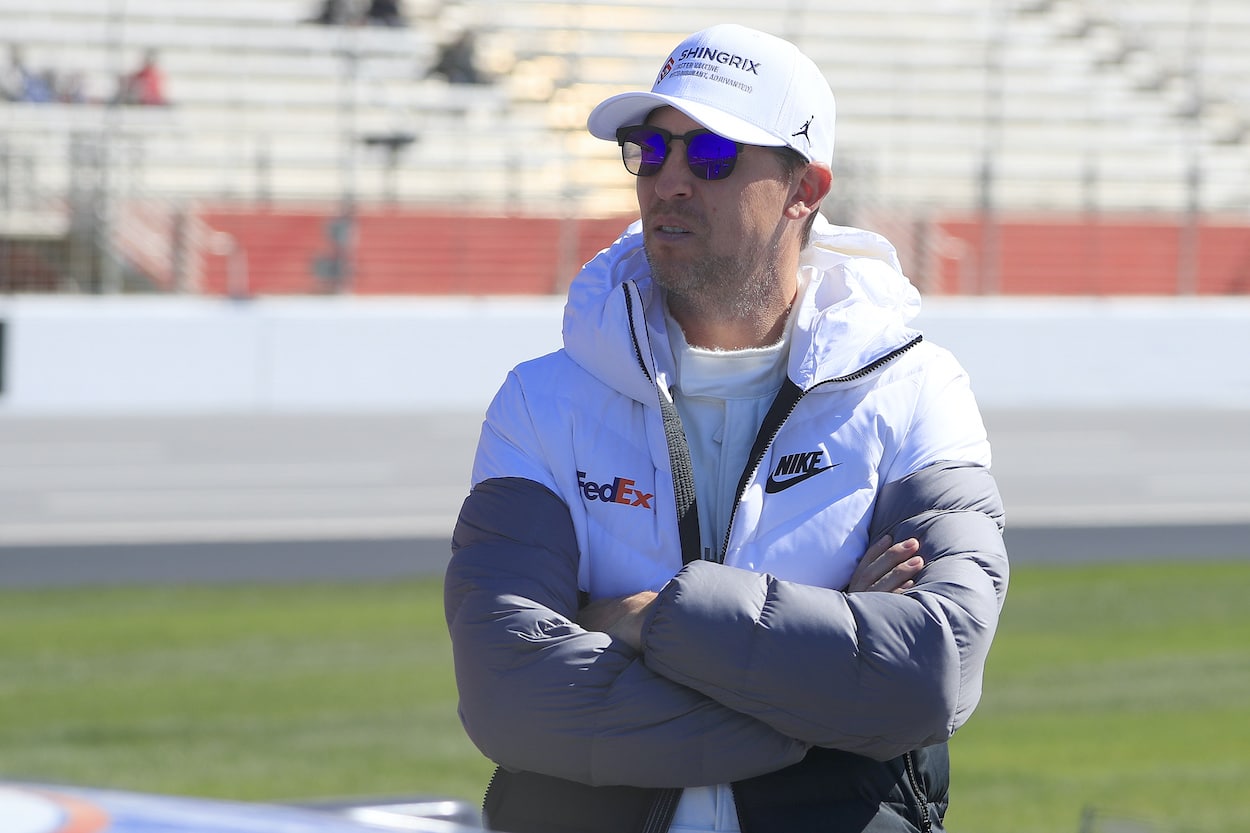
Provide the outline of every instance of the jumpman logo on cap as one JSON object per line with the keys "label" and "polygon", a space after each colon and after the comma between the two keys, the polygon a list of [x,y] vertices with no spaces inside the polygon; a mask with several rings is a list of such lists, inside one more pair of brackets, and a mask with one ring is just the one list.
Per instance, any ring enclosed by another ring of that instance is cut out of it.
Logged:
{"label": "jumpman logo on cap", "polygon": [[800,129],[790,136],[795,137],[802,136],[810,144],[811,140],[808,131],[812,122],[814,121],[814,114],[805,122]]}

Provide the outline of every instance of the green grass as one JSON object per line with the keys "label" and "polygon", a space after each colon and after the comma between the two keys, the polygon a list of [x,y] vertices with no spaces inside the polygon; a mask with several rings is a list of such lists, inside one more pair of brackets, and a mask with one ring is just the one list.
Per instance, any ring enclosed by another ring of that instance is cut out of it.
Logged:
{"label": "green grass", "polygon": [[249,799],[288,799],[430,792],[475,798],[490,769],[465,738],[458,722],[439,583],[428,581],[379,585],[62,590],[0,593],[0,773],[165,792]]}
{"label": "green grass", "polygon": [[1016,570],[988,671],[981,708],[952,743],[954,800],[948,820],[953,831],[1076,831],[1085,805],[1109,815],[1148,820],[1168,829],[1196,833],[1250,829],[1250,683],[1250,562],[1173,563]]}
{"label": "green grass", "polygon": [[[431,580],[385,584],[12,591],[0,592],[0,774],[166,792],[258,800],[433,793],[477,800],[491,768],[465,739],[457,721],[448,641],[442,619],[440,582]],[[952,744],[954,787],[948,829],[965,833],[1053,833],[1078,830],[1084,806],[1190,833],[1250,829],[1250,660],[1250,562],[1178,563],[1017,569],[978,711]]]}

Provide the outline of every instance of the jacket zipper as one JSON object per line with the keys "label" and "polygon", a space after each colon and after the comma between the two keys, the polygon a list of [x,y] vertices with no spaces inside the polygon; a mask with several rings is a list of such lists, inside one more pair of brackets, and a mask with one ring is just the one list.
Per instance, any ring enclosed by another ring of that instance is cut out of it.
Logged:
{"label": "jacket zipper", "polygon": [[[673,403],[664,401],[664,395],[648,369],[644,359],[634,319],[634,298],[631,289],[634,285],[631,281],[623,286],[631,336],[637,361],[646,378],[654,385],[664,421],[674,485],[679,535],[684,563],[697,557],[700,548],[697,509],[694,491],[693,471],[684,435],[680,428],[680,421]],[[683,792],[682,788],[664,788],[657,791],[641,833],[666,833],[670,827]]]}
{"label": "jacket zipper", "polygon": [[490,823],[487,817],[486,806],[492,790],[499,776],[500,768],[497,764],[492,772],[483,795],[480,811],[480,815],[484,824]]}
{"label": "jacket zipper", "polygon": [[630,287],[634,286],[632,282],[628,282],[622,285],[630,329],[631,339],[635,352],[636,359],[647,380],[654,383],[654,379],[645,362],[634,321],[634,299]]}
{"label": "jacket zipper", "polygon": [[909,783],[916,797],[921,818],[922,828],[925,833],[932,833],[932,821],[928,805],[927,794],[921,787],[917,775],[913,752],[909,751],[903,755],[904,764]]}
{"label": "jacket zipper", "polygon": [[[755,479],[764,456],[775,440],[781,429],[797,407],[800,401],[809,393],[825,385],[855,381],[867,376],[894,360],[915,346],[923,340],[923,335],[917,335],[915,338],[857,370],[845,375],[822,381],[805,390],[800,390],[783,413],[775,417],[766,441],[762,446],[757,442],[756,451],[749,463],[740,482],[740,487],[730,514],[730,520],[717,560],[720,564],[724,562],[735,521],[737,509],[745,493],[746,485]],[[787,384],[793,384],[787,377]],[[783,386],[783,392],[788,388]]]}

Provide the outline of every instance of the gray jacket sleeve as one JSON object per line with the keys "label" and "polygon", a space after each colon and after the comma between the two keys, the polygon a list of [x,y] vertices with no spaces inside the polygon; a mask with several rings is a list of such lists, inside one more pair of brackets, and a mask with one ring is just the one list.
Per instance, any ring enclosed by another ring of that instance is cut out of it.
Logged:
{"label": "gray jacket sleeve", "polygon": [[749,715],[729,708],[646,667],[637,653],[602,633],[583,630],[573,620],[579,605],[577,582],[578,551],[568,510],[556,495],[535,482],[519,478],[495,478],[476,485],[464,504],[453,537],[453,555],[445,577],[445,611],[451,638],[462,722],[471,739],[487,757],[510,768],[523,769],[588,783],[671,787],[721,783],[771,771],[801,760],[808,746]]}
{"label": "gray jacket sleeve", "polygon": [[690,563],[666,586],[644,626],[644,656],[648,667],[741,713],[756,717],[781,733],[815,745],[841,749],[885,760],[911,749],[946,740],[967,718],[980,698],[983,667],[1007,590],[1008,564],[1001,534],[1003,513],[996,486],[987,468],[967,463],[937,463],[881,488],[874,516],[872,540],[888,532],[897,540],[917,536],[927,563],[914,588],[905,593],[847,593],[792,583],[711,562]]}

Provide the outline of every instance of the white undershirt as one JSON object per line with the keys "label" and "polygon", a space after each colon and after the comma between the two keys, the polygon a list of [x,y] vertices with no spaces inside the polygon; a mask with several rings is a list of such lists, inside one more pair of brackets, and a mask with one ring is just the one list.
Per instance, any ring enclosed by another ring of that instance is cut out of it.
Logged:
{"label": "white undershirt", "polygon": [[[706,558],[709,551],[718,555],[725,540],[740,478],[757,433],[785,377],[791,322],[787,321],[781,340],[772,346],[731,351],[711,350],[688,345],[680,327],[666,311],[675,365],[673,396],[688,442],[693,467],[702,542]],[[736,833],[739,829],[731,788],[724,785],[685,789],[669,833]]]}
{"label": "white undershirt", "polygon": [[788,339],[784,338],[773,346],[730,351],[711,350],[688,345],[677,323],[670,320],[675,366],[673,396],[687,439],[693,467],[703,547],[717,555],[724,542],[739,481],[760,425],[785,377]]}

